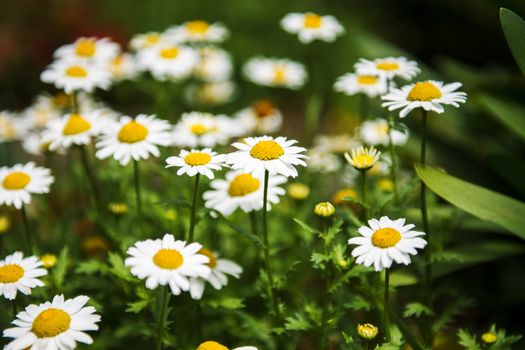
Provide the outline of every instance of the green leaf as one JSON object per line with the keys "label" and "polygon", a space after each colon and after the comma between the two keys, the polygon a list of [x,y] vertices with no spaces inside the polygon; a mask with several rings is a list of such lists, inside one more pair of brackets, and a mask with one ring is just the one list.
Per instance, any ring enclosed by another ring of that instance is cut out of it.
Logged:
{"label": "green leaf", "polygon": [[108,258],[108,260],[111,266],[109,270],[114,276],[125,281],[134,281],[134,279],[131,275],[128,269],[126,268],[122,259],[118,254],[114,253],[109,253]]}
{"label": "green leaf", "polygon": [[240,298],[230,297],[224,297],[224,298],[217,300],[213,300],[208,302],[208,305],[213,308],[217,309],[218,308],[222,308],[230,310],[236,310],[241,309],[245,307],[244,302],[244,300]]}
{"label": "green leaf", "polygon": [[306,316],[301,313],[297,313],[293,316],[289,317],[286,318],[285,328],[288,330],[295,331],[303,331],[308,330],[312,328],[312,326]]}
{"label": "green leaf", "polygon": [[140,301],[129,303],[127,303],[127,307],[128,306],[125,311],[128,312],[134,313],[138,313],[148,306],[150,304],[151,300],[140,300]]}
{"label": "green leaf", "polygon": [[69,263],[69,252],[67,247],[64,247],[61,251],[59,255],[57,264],[54,269],[53,274],[54,279],[56,286],[59,290],[61,289],[67,272],[67,268]]}
{"label": "green leaf", "polygon": [[475,337],[467,331],[462,329],[460,329],[457,335],[459,339],[459,344],[466,348],[464,349],[471,350],[481,350],[481,349],[477,343]]}
{"label": "green leaf", "polygon": [[442,330],[446,327],[459,315],[474,304],[473,300],[468,297],[460,295],[455,298],[453,302],[449,303],[443,311],[437,318],[434,322],[432,328],[433,332],[437,333]]}
{"label": "green leaf", "polygon": [[418,175],[430,189],[438,195],[459,208],[475,216],[498,225],[513,233],[520,238],[525,239],[525,204],[519,201],[454,177],[446,174],[432,167],[423,167],[416,165],[416,170]]}
{"label": "green leaf", "polygon": [[510,102],[501,100],[501,99],[490,96],[486,94],[481,94],[479,100],[480,105],[501,123],[511,130],[523,140],[525,140],[525,106]]}
{"label": "green leaf", "polygon": [[524,75],[525,73],[525,21],[512,11],[505,8],[500,8],[500,18],[502,26],[504,32],[509,46],[517,63]]}
{"label": "green leaf", "polygon": [[420,303],[416,302],[412,303],[410,303],[405,306],[405,310],[403,316],[406,317],[410,317],[414,316],[419,317],[422,315],[432,315],[433,313],[431,309],[430,309],[426,306]]}

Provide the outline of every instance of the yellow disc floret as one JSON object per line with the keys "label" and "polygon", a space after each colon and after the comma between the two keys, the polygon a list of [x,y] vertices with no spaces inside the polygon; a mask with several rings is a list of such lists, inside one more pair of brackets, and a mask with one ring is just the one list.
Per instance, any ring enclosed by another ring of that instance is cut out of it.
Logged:
{"label": "yellow disc floret", "polygon": [[357,327],[357,331],[358,335],[364,339],[369,340],[370,340],[376,337],[378,333],[378,328],[370,323],[365,323],[367,324],[359,324]]}
{"label": "yellow disc floret", "polygon": [[5,177],[2,182],[2,187],[3,187],[8,190],[19,190],[23,189],[30,183],[31,177],[25,173],[23,172],[13,172],[5,176]]}
{"label": "yellow disc floret", "polygon": [[304,17],[304,27],[313,29],[318,28],[321,26],[322,22],[322,17],[314,13],[306,13]]}
{"label": "yellow disc floret", "polygon": [[265,141],[260,141],[254,145],[250,151],[250,155],[254,158],[265,161],[270,160],[278,159],[284,154],[284,150],[281,145],[276,142],[272,140]]}
{"label": "yellow disc floret", "polygon": [[235,177],[231,182],[228,189],[228,194],[232,197],[238,197],[247,195],[247,194],[255,192],[260,186],[260,181],[252,176],[251,174],[240,174]]}
{"label": "yellow disc floret", "polygon": [[402,238],[401,234],[398,230],[391,228],[382,228],[375,231],[372,235],[371,240],[373,245],[377,247],[385,249],[387,248],[394,247]]}
{"label": "yellow disc floret", "polygon": [[398,63],[392,62],[381,62],[376,64],[376,68],[380,70],[389,71],[397,70],[400,68]]}
{"label": "yellow disc floret", "polygon": [[33,320],[31,331],[39,338],[46,338],[53,337],[66,331],[69,329],[71,321],[70,315],[64,311],[60,309],[54,308],[50,308],[43,311]]}
{"label": "yellow disc floret", "polygon": [[378,77],[374,75],[359,75],[357,78],[358,83],[362,85],[373,85],[377,84],[378,80]]}
{"label": "yellow disc floret", "polygon": [[75,51],[76,55],[84,57],[91,57],[95,54],[96,50],[96,41],[92,39],[81,39],[76,43],[75,47]]}
{"label": "yellow disc floret", "polygon": [[75,65],[67,68],[65,73],[66,73],[67,76],[75,78],[82,78],[87,76],[87,72],[83,67],[76,65]]}
{"label": "yellow disc floret", "polygon": [[440,98],[442,94],[438,87],[437,87],[432,83],[428,81],[423,82],[417,82],[412,88],[407,96],[407,100],[412,101],[431,101]]}
{"label": "yellow disc floret", "polygon": [[1,267],[0,268],[0,283],[13,283],[17,281],[24,276],[24,269],[20,266],[17,264],[8,264]]}
{"label": "yellow disc floret", "polygon": [[199,136],[204,134],[210,131],[211,130],[204,125],[200,123],[195,123],[197,124],[192,124],[190,127],[190,131],[194,134]]}
{"label": "yellow disc floret", "polygon": [[209,267],[213,269],[214,268],[217,266],[217,256],[211,251],[205,248],[201,248],[197,253],[205,256],[209,258],[209,262],[207,264]]}
{"label": "yellow disc floret", "polygon": [[255,115],[260,118],[263,118],[270,115],[274,112],[275,108],[271,101],[265,100],[261,100],[256,102],[253,106],[253,110],[255,111]]}
{"label": "yellow disc floret", "polygon": [[196,21],[191,21],[186,24],[186,28],[190,33],[195,34],[205,34],[208,30],[210,26],[206,21],[200,20],[194,20]]}
{"label": "yellow disc floret", "polygon": [[272,81],[275,84],[282,84],[286,83],[286,70],[282,67],[278,66],[274,68],[274,75]]}
{"label": "yellow disc floret", "polygon": [[124,125],[120,130],[118,134],[118,140],[123,143],[136,143],[145,140],[149,133],[147,128],[141,124],[135,121],[131,121]]}
{"label": "yellow disc floret", "polygon": [[159,267],[165,269],[176,269],[182,265],[184,261],[184,259],[180,252],[174,249],[162,249],[157,252],[153,258],[154,263]]}
{"label": "yellow disc floret", "polygon": [[65,125],[64,124],[63,133],[65,135],[74,135],[82,133],[91,129],[91,124],[79,114],[72,114],[69,118]]}
{"label": "yellow disc floret", "polygon": [[179,53],[179,52],[178,48],[174,47],[169,47],[171,48],[166,48],[161,50],[160,52],[160,56],[163,58],[168,59],[173,59],[177,57]]}
{"label": "yellow disc floret", "polygon": [[185,163],[191,166],[200,166],[208,164],[212,159],[212,158],[209,153],[199,152],[192,152],[194,153],[190,153],[184,157],[184,159]]}

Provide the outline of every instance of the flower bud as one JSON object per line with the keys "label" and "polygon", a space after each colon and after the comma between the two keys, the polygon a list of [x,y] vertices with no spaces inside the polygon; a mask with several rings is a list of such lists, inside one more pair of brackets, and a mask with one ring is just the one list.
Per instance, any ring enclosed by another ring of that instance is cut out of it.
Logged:
{"label": "flower bud", "polygon": [[370,340],[376,337],[378,333],[378,328],[370,323],[365,323],[367,324],[359,324],[357,327],[357,332],[360,337],[367,340]]}
{"label": "flower bud", "polygon": [[333,215],[335,211],[335,207],[329,202],[322,202],[320,203],[319,203],[315,206],[314,213],[319,216],[328,217],[332,216]]}

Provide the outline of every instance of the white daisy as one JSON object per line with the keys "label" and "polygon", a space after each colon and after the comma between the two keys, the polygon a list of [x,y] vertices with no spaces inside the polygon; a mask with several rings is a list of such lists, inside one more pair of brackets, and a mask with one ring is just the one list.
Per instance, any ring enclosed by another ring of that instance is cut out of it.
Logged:
{"label": "white daisy", "polygon": [[389,94],[382,96],[382,100],[387,101],[382,104],[383,107],[388,107],[389,112],[390,111],[402,108],[399,114],[400,118],[403,118],[410,113],[413,109],[422,108],[426,111],[433,111],[440,114],[444,112],[443,104],[459,107],[459,103],[465,103],[467,98],[467,93],[455,91],[463,85],[458,82],[448,84],[438,81],[429,80],[427,81],[419,82],[405,86],[400,89],[393,89]]}
{"label": "white daisy", "polygon": [[60,118],[51,120],[48,124],[46,129],[43,133],[43,143],[49,143],[49,150],[54,151],[54,150],[68,148],[72,145],[85,145],[91,142],[92,137],[96,136],[104,125],[99,117],[98,113],[85,113],[81,114],[68,114]]}
{"label": "white daisy", "polygon": [[326,173],[336,172],[340,169],[342,164],[341,160],[339,156],[326,150],[326,149],[322,147],[317,146],[309,149],[308,152],[308,156],[309,158],[307,162],[309,170],[313,172]]}
{"label": "white daisy", "polygon": [[[218,211],[224,216],[229,216],[239,208],[245,212],[257,211],[263,208],[264,183],[264,178],[257,176],[239,170],[226,173],[225,179],[216,179],[209,184],[212,190],[204,192],[205,207]],[[279,186],[283,184],[287,181],[285,177],[276,175],[269,178],[268,187],[268,210],[271,210],[271,204],[276,204],[280,201],[279,196],[285,195],[285,190]]]}
{"label": "white daisy", "polygon": [[65,59],[86,60],[101,63],[106,63],[118,55],[120,48],[118,44],[110,41],[108,38],[97,39],[95,38],[81,37],[71,44],[65,45],[56,50],[54,56],[58,59]]}
{"label": "white daisy", "polygon": [[190,176],[194,176],[198,174],[204,175],[210,179],[214,178],[213,170],[219,170],[226,165],[224,162],[225,156],[212,151],[209,147],[201,150],[191,149],[191,151],[181,150],[178,156],[172,156],[166,159],[167,164],[166,168],[173,167],[179,167],[176,175],[180,176],[186,173]]}
{"label": "white daisy", "polygon": [[351,156],[346,152],[344,155],[349,164],[356,169],[362,171],[370,170],[379,159],[381,153],[373,147],[366,148],[362,146],[351,149]]}
{"label": "white daisy", "polygon": [[217,81],[219,82],[189,84],[184,91],[184,96],[189,103],[193,105],[215,105],[227,103],[233,100],[236,94],[237,90],[236,84],[231,81]]}
{"label": "white daisy", "polygon": [[15,299],[18,291],[26,295],[30,295],[32,288],[44,286],[44,283],[38,278],[47,274],[47,270],[40,268],[43,264],[38,257],[34,256],[24,258],[22,252],[15,252],[14,254],[7,256],[4,260],[0,260],[0,295],[2,295],[6,298],[11,300]]}
{"label": "white daisy", "polygon": [[118,80],[133,79],[138,73],[138,71],[134,56],[128,53],[121,53],[113,58],[109,63],[109,70],[114,80]]}
{"label": "white daisy", "polygon": [[400,77],[406,80],[409,80],[416,76],[420,71],[418,67],[417,62],[408,60],[404,57],[388,57],[384,58],[379,58],[374,60],[360,59],[359,62],[354,65],[355,70],[359,73],[363,72],[367,74],[373,73],[384,76],[388,79],[392,79],[396,77]]}
{"label": "white daisy", "polygon": [[194,20],[186,22],[181,25],[172,27],[166,31],[166,35],[175,42],[198,43],[206,42],[211,43],[218,43],[224,41],[229,36],[229,32],[225,26],[220,23],[209,23],[203,20]]}
{"label": "white daisy", "polygon": [[197,112],[191,112],[187,113],[183,113],[179,122],[174,126],[173,133],[173,140],[174,144],[180,147],[212,147],[227,143],[230,138],[241,134],[240,126],[234,120],[223,115],[216,116],[209,113]]}
{"label": "white daisy", "polygon": [[[196,350],[230,350],[229,348],[217,342],[213,341],[206,341],[202,343],[201,343]],[[232,350],[257,350],[257,348],[252,346],[241,346],[243,347],[239,347],[231,349]]]}
{"label": "white daisy", "polygon": [[215,82],[228,80],[232,76],[233,66],[230,54],[224,50],[214,47],[205,47],[198,50],[200,59],[194,70],[194,75],[200,80],[208,82]]}
{"label": "white daisy", "polygon": [[168,41],[165,34],[158,32],[148,32],[146,33],[137,34],[132,37],[130,41],[129,46],[132,50],[138,50],[155,46]]}
{"label": "white daisy", "polygon": [[[360,136],[364,143],[371,145],[381,145],[385,146],[389,145],[390,141],[389,130],[389,125],[387,120],[383,119],[377,119],[375,120],[365,121],[361,124],[359,132]],[[404,131],[399,130],[395,128],[391,130],[392,141],[394,145],[401,145],[405,144],[408,139],[409,135],[408,129],[404,129]]]}
{"label": "white daisy", "polygon": [[352,256],[357,257],[356,264],[362,264],[368,267],[374,265],[375,271],[380,271],[386,268],[390,268],[393,261],[400,264],[408,265],[411,261],[410,255],[417,255],[417,249],[423,249],[428,243],[422,238],[418,237],[426,234],[425,233],[411,230],[416,226],[412,224],[405,225],[405,219],[391,220],[386,215],[378,219],[372,219],[368,221],[369,226],[362,226],[358,230],[362,237],[355,237],[348,240],[349,245],[354,244],[359,246],[352,250]]}
{"label": "white daisy", "polygon": [[348,73],[338,78],[334,86],[335,91],[341,92],[347,95],[354,95],[358,93],[363,93],[372,98],[387,93],[387,83],[386,79],[383,75],[371,74],[367,74],[359,73],[361,74]]}
{"label": "white daisy", "polygon": [[245,130],[245,134],[267,134],[276,132],[282,127],[283,119],[281,111],[269,100],[258,100],[253,105],[238,112],[236,116],[239,122]]}
{"label": "white daisy", "polygon": [[62,89],[68,94],[78,91],[92,92],[96,88],[107,89],[111,83],[111,76],[109,71],[102,65],[75,60],[62,60],[52,63],[41,75],[41,80],[46,83],[50,83],[54,84],[56,88]]}
{"label": "white daisy", "polygon": [[60,350],[70,350],[76,348],[78,342],[86,344],[91,344],[94,340],[85,332],[98,330],[98,323],[101,319],[99,315],[95,314],[96,311],[94,307],[84,305],[89,301],[89,297],[85,296],[79,296],[72,299],[65,300],[63,295],[59,295],[54,297],[52,301],[43,303],[38,305],[32,304],[26,307],[25,310],[17,314],[17,319],[12,322],[16,327],[3,330],[3,336],[9,338],[15,338],[3,349],[8,350],[39,349]]}
{"label": "white daisy", "polygon": [[[44,141],[42,137],[42,132],[30,132],[24,139],[22,143],[22,147],[26,153],[31,155],[38,156],[42,155],[44,152],[48,150],[49,143]],[[58,149],[57,152],[63,154],[65,150]]]}
{"label": "white daisy", "polygon": [[259,137],[249,137],[244,139],[243,142],[237,142],[231,145],[238,149],[235,152],[228,154],[226,159],[227,163],[232,164],[232,169],[241,169],[246,172],[259,177],[263,175],[266,169],[270,175],[280,174],[286,177],[296,177],[298,173],[296,166],[306,166],[306,162],[302,159],[307,159],[307,155],[300,154],[307,150],[302,147],[292,146],[298,142],[295,140],[287,140],[286,137],[280,137],[274,138],[270,136],[263,136]]}
{"label": "white daisy", "polygon": [[300,41],[305,44],[309,43],[317,39],[328,42],[333,42],[336,38],[344,33],[344,28],[337,20],[334,16],[322,16],[311,12],[306,13],[291,13],[286,15],[281,21],[281,27],[286,31],[293,34],[297,34]]}
{"label": "white daisy", "polygon": [[283,87],[291,89],[298,89],[303,86],[307,79],[307,73],[303,65],[297,62],[287,59],[280,59],[256,57],[249,60],[243,67],[243,72],[247,79],[256,84],[273,87]]}
{"label": "white daisy", "polygon": [[127,164],[131,159],[137,161],[141,159],[148,159],[150,154],[156,157],[160,157],[160,152],[157,146],[169,146],[172,140],[169,130],[171,128],[168,122],[163,120],[157,119],[152,115],[139,114],[134,120],[128,116],[124,116],[117,122],[109,123],[103,130],[98,142],[96,144],[97,149],[96,156],[102,160],[111,156],[123,166]]}
{"label": "white daisy", "polygon": [[15,113],[8,111],[0,111],[0,142],[6,142],[22,140],[26,135],[28,130],[28,126],[27,119],[22,117]]}
{"label": "white daisy", "polygon": [[210,261],[206,264],[211,268],[211,273],[206,279],[202,278],[190,278],[190,294],[193,300],[201,300],[204,291],[206,282],[210,283],[215,290],[219,290],[228,283],[228,275],[238,279],[240,276],[243,270],[241,266],[230,260],[220,258],[218,254],[202,247],[197,253],[207,256]]}
{"label": "white daisy", "polygon": [[154,289],[159,285],[169,285],[173,294],[178,295],[183,291],[188,291],[190,288],[189,277],[198,277],[207,278],[211,271],[207,264],[210,259],[206,256],[198,253],[202,246],[198,243],[190,243],[180,240],[175,240],[174,236],[166,233],[162,239],[140,241],[128,249],[127,253],[131,256],[125,260],[125,265],[131,268],[131,273],[135,276],[141,279],[146,279],[146,287],[150,289]]}
{"label": "white daisy", "polygon": [[41,167],[36,167],[33,162],[22,164],[17,164],[11,167],[0,167],[0,204],[13,205],[16,209],[21,209],[23,204],[29,204],[31,201],[31,194],[39,194],[48,193],[50,185],[53,183],[54,179],[49,169]]}
{"label": "white daisy", "polygon": [[[40,129],[44,128],[49,121],[53,119],[58,118],[62,116],[62,112],[60,107],[54,101],[54,97],[47,95],[39,95],[35,100],[32,105],[25,109],[23,113],[28,124],[31,129]],[[0,126],[0,130],[2,129]]]}
{"label": "white daisy", "polygon": [[184,79],[190,76],[199,60],[198,53],[193,49],[188,47],[164,43],[147,48],[142,49],[138,52],[137,59],[137,64],[139,69],[149,71],[155,79],[163,81],[168,80],[179,80]]}

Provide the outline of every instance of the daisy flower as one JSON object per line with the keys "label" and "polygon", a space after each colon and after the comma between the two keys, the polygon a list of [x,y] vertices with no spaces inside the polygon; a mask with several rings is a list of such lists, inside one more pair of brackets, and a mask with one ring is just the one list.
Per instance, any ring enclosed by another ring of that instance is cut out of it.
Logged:
{"label": "daisy flower", "polygon": [[317,39],[328,42],[333,42],[336,38],[344,33],[344,28],[337,20],[334,16],[322,16],[311,12],[306,13],[291,13],[286,15],[281,21],[281,27],[286,31],[293,34],[297,34],[299,39],[303,44],[307,44]]}
{"label": "daisy flower", "polygon": [[146,48],[152,47],[158,45],[167,41],[166,37],[163,33],[157,32],[148,32],[134,35],[130,40],[129,47],[133,50],[140,50]]}
{"label": "daisy flower", "polygon": [[410,255],[417,255],[417,249],[422,249],[428,244],[423,238],[417,237],[425,235],[425,233],[411,230],[416,226],[412,224],[405,225],[405,219],[391,220],[386,215],[378,219],[372,219],[368,221],[369,226],[363,226],[358,229],[359,234],[363,237],[355,237],[348,240],[348,245],[358,245],[351,253],[353,257],[357,257],[356,264],[362,264],[368,267],[374,265],[375,271],[380,271],[386,268],[390,268],[394,260],[396,263],[408,265],[411,262]]}
{"label": "daisy flower", "polygon": [[370,73],[364,73],[358,74],[352,73],[348,73],[338,78],[334,86],[335,91],[341,92],[349,96],[361,93],[365,94],[371,98],[387,93],[387,82],[385,77],[381,75]]}
{"label": "daisy flower", "polygon": [[15,338],[3,349],[7,350],[42,349],[69,350],[76,348],[78,342],[86,344],[90,344],[94,341],[85,331],[91,331],[98,330],[98,323],[101,319],[99,315],[95,314],[96,310],[91,306],[85,306],[89,299],[87,296],[78,296],[72,299],[65,300],[64,295],[56,295],[51,302],[46,302],[38,305],[32,304],[26,307],[25,310],[17,314],[17,319],[12,322],[16,327],[5,329],[2,336],[9,338]]}
{"label": "daisy flower", "polygon": [[186,22],[181,25],[172,27],[166,31],[166,35],[176,42],[197,43],[207,42],[210,43],[216,43],[223,42],[230,35],[226,27],[220,23],[209,23],[203,20],[194,20]]}
{"label": "daisy flower", "polygon": [[[364,121],[361,125],[359,132],[360,136],[364,143],[376,146],[377,145],[382,145],[386,146],[390,144],[389,128],[388,121],[384,119],[375,119],[377,120]],[[402,131],[395,129],[391,130],[392,141],[394,145],[402,145],[406,143],[408,139],[409,135],[408,130]]]}
{"label": "daisy flower", "polygon": [[302,159],[307,159],[307,155],[300,154],[307,150],[302,147],[292,146],[298,142],[295,140],[287,140],[286,137],[280,137],[274,138],[270,136],[263,136],[259,137],[249,137],[244,139],[243,142],[237,142],[231,145],[238,150],[227,155],[226,162],[232,165],[232,170],[241,169],[256,176],[262,176],[266,170],[271,175],[280,174],[286,177],[296,177],[298,174],[296,167],[297,165],[306,166],[306,162]]}
{"label": "daisy flower", "polygon": [[402,108],[399,114],[400,118],[407,116],[413,109],[422,108],[426,111],[433,111],[440,114],[444,112],[443,105],[451,105],[455,107],[459,107],[459,103],[465,103],[467,98],[467,93],[455,91],[463,85],[458,82],[448,84],[438,81],[429,80],[427,81],[419,82],[405,86],[400,89],[393,89],[389,94],[382,96],[382,100],[387,101],[382,104],[382,107],[388,107],[388,110],[391,111]]}
{"label": "daisy flower", "polygon": [[[263,185],[264,180],[262,177],[253,175],[242,171],[231,171],[226,174],[225,179],[216,179],[210,183],[211,190],[204,193],[205,207],[215,210],[226,216],[230,215],[239,208],[245,212],[257,211],[262,209],[263,205],[264,186]],[[268,207],[270,210],[272,204],[276,204],[280,201],[279,196],[284,195],[286,191],[279,186],[286,182],[286,178],[282,176],[273,176],[269,178],[268,189]]]}
{"label": "daisy flower", "polygon": [[194,75],[200,80],[208,82],[215,82],[228,80],[231,77],[233,69],[232,60],[230,54],[224,50],[213,47],[205,47],[198,50],[200,59],[194,70]]}
{"label": "daisy flower", "polygon": [[[229,348],[217,342],[213,341],[206,341],[202,343],[201,343],[196,350],[230,350]],[[257,350],[257,348],[252,346],[241,346],[243,347],[239,347],[231,349],[232,350]]]}
{"label": "daisy flower", "polygon": [[[62,111],[60,107],[53,101],[53,97],[46,95],[39,95],[35,100],[31,106],[25,109],[23,113],[27,122],[30,126],[31,129],[41,129],[45,127],[49,121],[62,116]],[[2,129],[0,126],[0,130]]]}
{"label": "daisy flower", "polygon": [[22,164],[17,164],[12,167],[0,167],[0,204],[13,205],[16,209],[21,209],[23,205],[31,203],[31,194],[39,194],[48,193],[50,185],[53,183],[54,179],[49,169],[41,167],[36,167],[33,162]]}
{"label": "daisy flower", "polygon": [[103,125],[97,113],[87,113],[83,114],[68,114],[61,118],[51,120],[42,134],[44,143],[49,143],[49,150],[53,151],[57,149],[69,148],[72,145],[85,145],[90,143],[92,137],[97,135]]}
{"label": "daisy flower", "polygon": [[190,76],[199,60],[198,53],[193,49],[188,47],[164,43],[147,48],[142,49],[138,52],[137,59],[137,65],[142,70],[149,71],[155,79],[163,81],[172,79],[177,80],[184,79]]}
{"label": "daisy flower", "polygon": [[362,146],[351,150],[351,156],[347,153],[344,154],[345,158],[351,166],[360,171],[365,171],[371,169],[374,165],[379,159],[381,152],[378,151],[373,147],[366,148]]}
{"label": "daisy flower", "polygon": [[372,72],[376,74],[381,75],[390,80],[396,77],[398,77],[409,80],[416,76],[420,71],[418,67],[417,62],[408,60],[404,57],[388,57],[384,58],[380,58],[373,60],[361,59],[353,66],[358,73],[364,72],[368,74]]}
{"label": "daisy flower", "polygon": [[150,289],[154,289],[159,285],[169,285],[171,290],[174,295],[178,295],[183,291],[188,291],[190,287],[189,277],[198,277],[207,278],[211,271],[207,264],[210,258],[197,252],[203,247],[198,243],[190,243],[180,240],[175,240],[174,236],[170,234],[165,234],[162,239],[140,241],[128,249],[127,253],[131,256],[125,260],[125,265],[131,268],[131,273],[138,278],[146,280],[146,287]]}
{"label": "daisy flower", "polygon": [[92,37],[81,37],[71,44],[65,45],[57,49],[54,55],[57,60],[66,59],[87,60],[95,62],[104,63],[109,61],[118,55],[120,48],[118,44],[110,41],[108,38],[97,39]]}
{"label": "daisy flower", "polygon": [[307,79],[307,73],[303,65],[294,61],[287,59],[281,59],[257,57],[249,60],[243,67],[243,72],[247,79],[256,84],[273,87],[283,87],[296,90],[303,86]]}
{"label": "daisy flower", "polygon": [[187,113],[183,113],[180,120],[175,126],[173,130],[173,140],[174,144],[180,147],[214,147],[214,146],[227,143],[230,138],[241,134],[240,126],[235,124],[235,121],[223,115],[216,116],[209,113],[197,112],[191,112]]}
{"label": "daisy flower", "polygon": [[43,264],[38,257],[34,256],[24,258],[22,252],[15,252],[14,254],[7,256],[4,260],[0,260],[0,295],[2,295],[6,298],[11,300],[15,299],[18,291],[26,295],[30,295],[32,288],[44,286],[44,283],[37,277],[41,277],[47,274],[47,270],[40,268]]}
{"label": "daisy flower", "polygon": [[52,83],[57,89],[62,89],[68,94],[78,91],[92,92],[96,88],[107,89],[111,83],[111,77],[110,72],[101,65],[77,60],[61,60],[53,63],[41,74],[41,80],[46,83]]}
{"label": "daisy flower", "polygon": [[[25,136],[22,142],[22,147],[25,152],[31,155],[38,156],[42,155],[44,153],[49,150],[49,143],[44,141],[43,137],[41,132],[32,132]],[[64,153],[64,150],[58,148],[57,153],[62,154]]]}
{"label": "daisy flower", "polygon": [[204,175],[210,179],[214,178],[213,170],[219,170],[226,165],[224,162],[225,156],[212,151],[209,147],[201,150],[191,149],[191,151],[181,150],[178,156],[172,156],[166,159],[167,164],[166,168],[173,167],[179,167],[176,175],[180,176],[186,173],[190,176],[194,176],[198,174]]}
{"label": "daisy flower", "polygon": [[241,266],[230,260],[220,258],[218,254],[205,248],[201,248],[198,253],[206,256],[210,259],[207,265],[211,268],[211,273],[206,279],[202,278],[190,278],[190,294],[193,300],[200,300],[203,294],[206,282],[210,283],[215,290],[219,290],[228,283],[228,275],[238,279],[243,270]]}
{"label": "daisy flower", "polygon": [[109,70],[114,80],[118,80],[133,79],[138,73],[138,71],[134,56],[128,53],[121,53],[113,58],[109,63]]}
{"label": "daisy flower", "polygon": [[187,86],[184,92],[184,96],[189,103],[195,105],[215,105],[227,103],[233,100],[236,94],[237,90],[236,84],[231,81],[219,81],[215,82],[195,83]]}
{"label": "daisy flower", "polygon": [[139,114],[134,120],[128,116],[121,117],[118,122],[108,123],[107,127],[102,130],[102,135],[96,145],[97,149],[96,156],[100,159],[104,159],[111,156],[123,166],[127,164],[131,159],[137,161],[141,159],[148,159],[150,154],[156,157],[160,157],[160,152],[157,146],[168,146],[171,142],[170,126],[168,122],[163,120],[157,119],[152,115]]}
{"label": "daisy flower", "polygon": [[255,133],[260,134],[265,134],[277,132],[282,127],[283,119],[281,111],[269,100],[258,100],[253,105],[238,112],[236,116],[239,122],[243,127],[247,134]]}
{"label": "daisy flower", "polygon": [[20,140],[24,138],[27,133],[27,123],[25,119],[12,112],[6,111],[0,111],[0,142],[7,142]]}

